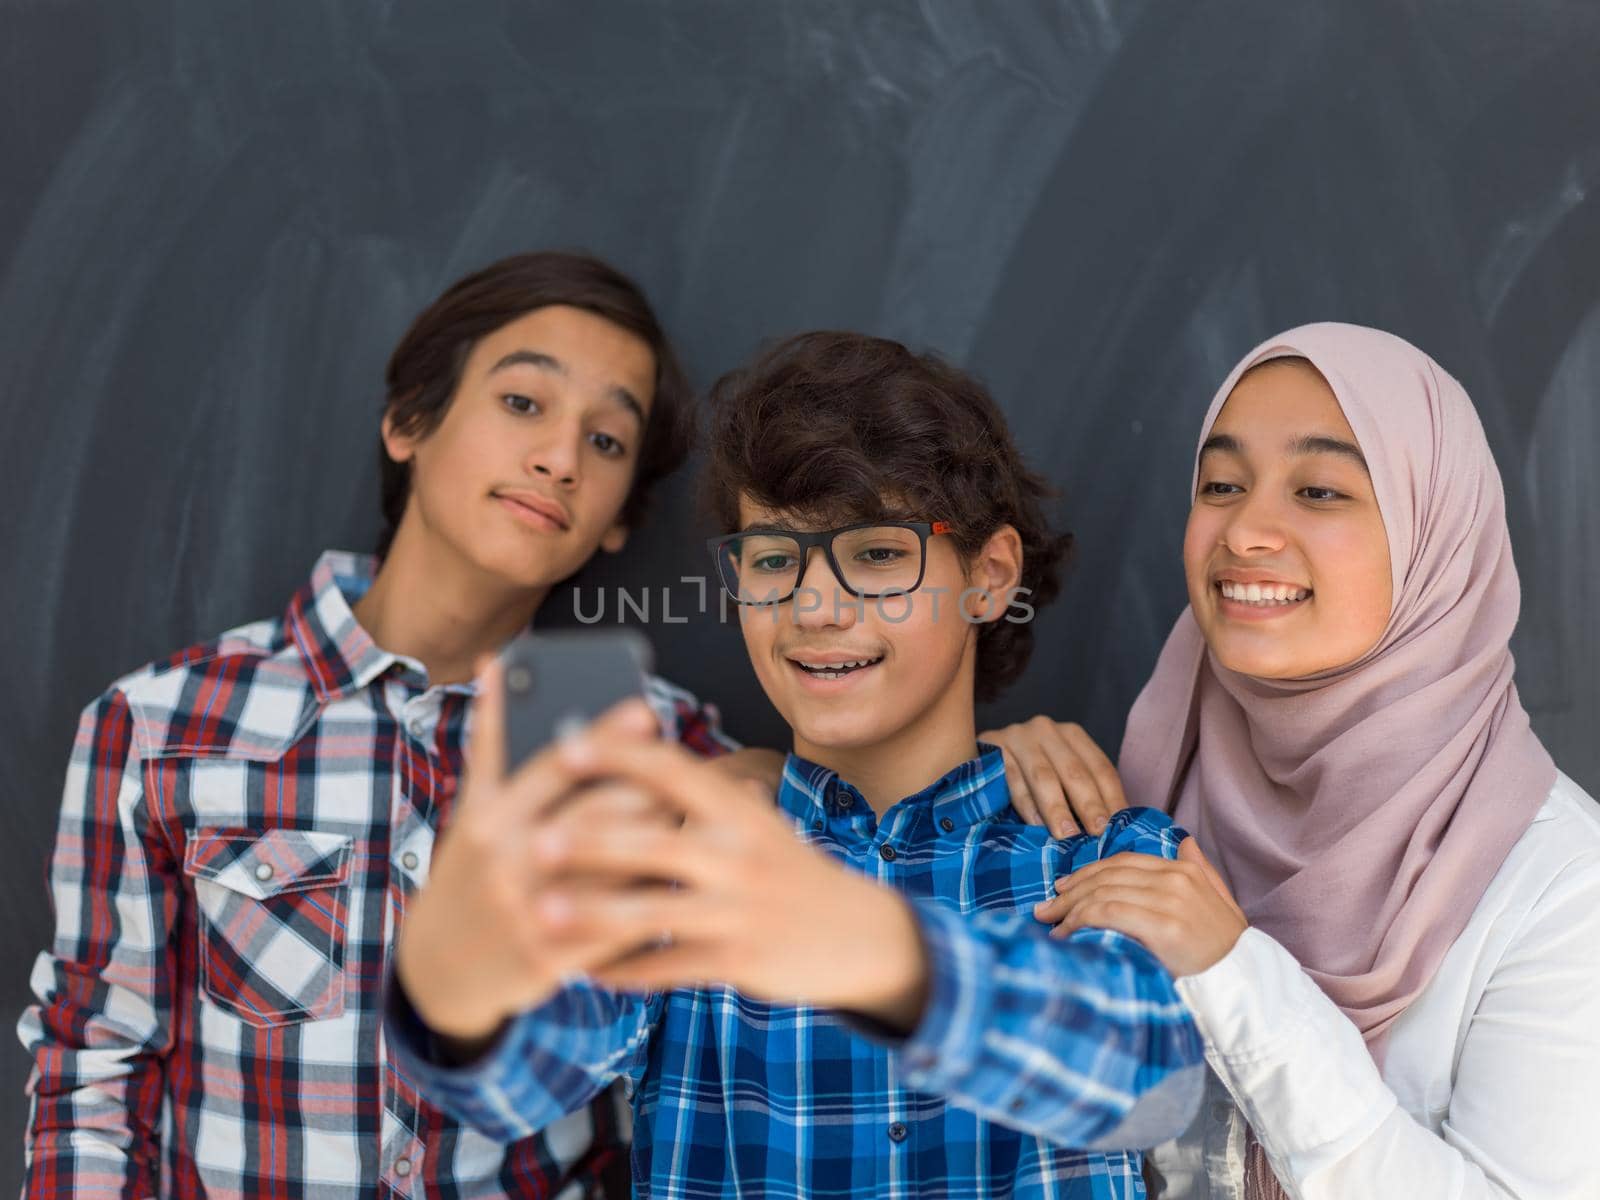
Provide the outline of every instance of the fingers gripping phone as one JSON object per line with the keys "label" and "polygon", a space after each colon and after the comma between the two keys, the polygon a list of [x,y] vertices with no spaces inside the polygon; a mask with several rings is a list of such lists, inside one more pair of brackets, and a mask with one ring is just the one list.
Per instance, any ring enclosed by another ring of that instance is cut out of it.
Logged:
{"label": "fingers gripping phone", "polygon": [[622,700],[644,695],[645,678],[653,659],[650,644],[641,634],[627,628],[595,631],[561,631],[522,634],[503,653],[504,666],[507,763],[514,767],[568,731],[580,728]]}

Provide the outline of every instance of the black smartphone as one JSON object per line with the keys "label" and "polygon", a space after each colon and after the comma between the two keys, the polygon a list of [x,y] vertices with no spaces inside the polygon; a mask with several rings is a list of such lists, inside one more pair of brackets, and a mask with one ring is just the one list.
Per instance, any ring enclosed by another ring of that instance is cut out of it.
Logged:
{"label": "black smartphone", "polygon": [[566,732],[580,727],[626,698],[642,695],[653,657],[649,642],[635,630],[621,628],[601,630],[568,630],[522,634],[503,651],[505,693],[507,764],[513,768]]}

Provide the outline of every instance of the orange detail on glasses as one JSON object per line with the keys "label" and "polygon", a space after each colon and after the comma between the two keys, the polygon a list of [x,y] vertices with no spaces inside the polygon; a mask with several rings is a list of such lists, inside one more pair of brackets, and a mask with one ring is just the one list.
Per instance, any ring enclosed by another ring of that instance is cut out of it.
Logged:
{"label": "orange detail on glasses", "polygon": [[951,532],[952,528],[951,522],[938,521],[931,524],[931,532],[934,534],[943,534]]}

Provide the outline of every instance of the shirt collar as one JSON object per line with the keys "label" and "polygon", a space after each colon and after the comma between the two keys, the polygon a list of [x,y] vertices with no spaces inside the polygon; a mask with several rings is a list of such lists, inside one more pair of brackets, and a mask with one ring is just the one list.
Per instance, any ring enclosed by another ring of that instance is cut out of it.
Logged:
{"label": "shirt collar", "polygon": [[[998,747],[979,742],[979,755],[963,762],[926,787],[896,803],[885,815],[904,808],[938,822],[939,831],[951,833],[993,818],[1010,806],[1011,798],[1005,778],[1003,757]],[[871,812],[859,791],[834,771],[792,753],[786,758],[778,797],[780,806],[795,818],[812,825],[818,820],[826,821]]]}
{"label": "shirt collar", "polygon": [[291,600],[285,618],[286,632],[299,652],[320,701],[326,703],[366,687],[396,663],[417,674],[419,686],[427,686],[421,664],[381,649],[356,619],[352,607],[367,592],[377,571],[378,561],[370,556],[331,550],[321,554],[310,577]]}

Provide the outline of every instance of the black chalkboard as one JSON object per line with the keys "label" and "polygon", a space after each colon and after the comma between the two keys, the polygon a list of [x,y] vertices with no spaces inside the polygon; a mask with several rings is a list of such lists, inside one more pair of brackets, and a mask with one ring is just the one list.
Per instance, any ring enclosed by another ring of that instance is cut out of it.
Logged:
{"label": "black chalkboard", "polygon": [[[987,717],[1070,713],[1110,745],[1183,597],[1177,558],[1195,424],[1226,368],[1263,335],[1312,318],[1374,323],[1418,342],[1463,380],[1480,407],[1504,473],[1525,598],[1517,677],[1537,727],[1570,775],[1600,789],[1600,482],[1600,8],[1588,0],[1242,0],[1212,4],[1018,0],[404,4],[0,1],[0,519],[4,525],[0,784],[6,801],[0,1008],[15,1015],[50,923],[42,880],[75,713],[113,677],[156,655],[280,608],[324,546],[369,548],[378,528],[375,441],[383,359],[411,315],[454,277],[507,252],[538,247],[588,248],[642,279],[702,385],[771,336],[817,326],[863,328],[943,351],[990,382],[1033,460],[1063,487],[1062,517],[1079,534],[1080,564],[1064,599],[1044,615],[1031,672]],[[652,627],[664,673],[723,703],[736,735],[773,743],[780,730],[748,671],[735,628],[697,614],[695,588],[676,583],[673,604],[690,622]],[[556,618],[602,585],[658,589],[703,569],[687,476],[628,554],[550,601]],[[9,1038],[0,1049],[0,1191],[19,1179],[25,1057]]]}

